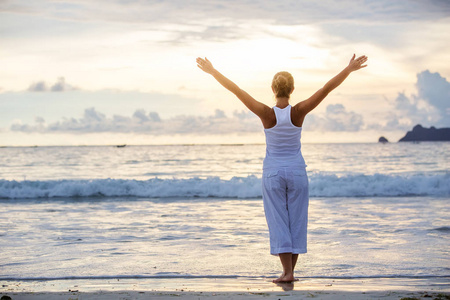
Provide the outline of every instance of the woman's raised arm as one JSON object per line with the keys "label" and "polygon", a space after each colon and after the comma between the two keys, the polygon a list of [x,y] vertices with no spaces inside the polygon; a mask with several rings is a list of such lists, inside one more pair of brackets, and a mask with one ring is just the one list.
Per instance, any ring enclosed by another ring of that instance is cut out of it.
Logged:
{"label": "woman's raised arm", "polygon": [[348,77],[351,72],[358,70],[367,66],[368,65],[363,65],[368,59],[365,55],[361,56],[355,59],[355,53],[350,61],[348,66],[342,70],[339,74],[334,77],[329,81],[320,89],[309,98],[295,105],[294,109],[299,116],[304,118],[307,114],[320,104],[323,99],[333,90],[337,87]]}
{"label": "woman's raised arm", "polygon": [[196,59],[197,65],[200,69],[209,74],[213,76],[219,83],[238,97],[248,109],[257,115],[261,119],[263,123],[270,118],[271,108],[268,106],[256,100],[243,90],[239,88],[236,84],[227,78],[214,68],[211,62],[206,58],[204,59],[200,57]]}

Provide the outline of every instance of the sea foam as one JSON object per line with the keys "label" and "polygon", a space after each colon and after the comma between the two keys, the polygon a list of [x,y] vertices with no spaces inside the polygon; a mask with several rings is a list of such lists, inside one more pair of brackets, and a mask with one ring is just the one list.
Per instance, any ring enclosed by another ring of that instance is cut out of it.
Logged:
{"label": "sea foam", "polygon": [[[0,198],[7,199],[32,198],[89,197],[125,197],[168,198],[175,198],[179,197],[186,198],[195,197],[236,198],[241,199],[261,197],[261,179],[256,176],[252,175],[247,177],[234,177],[229,180],[225,180],[218,177],[179,179],[164,179],[154,178],[147,180],[113,179],[71,180],[27,181],[0,180]],[[397,175],[383,175],[379,174],[371,175],[354,174],[342,176],[316,173],[309,176],[309,189],[311,197],[371,197],[388,196],[392,197],[403,196],[450,196],[450,174],[432,175],[425,175],[421,174],[405,176]]]}

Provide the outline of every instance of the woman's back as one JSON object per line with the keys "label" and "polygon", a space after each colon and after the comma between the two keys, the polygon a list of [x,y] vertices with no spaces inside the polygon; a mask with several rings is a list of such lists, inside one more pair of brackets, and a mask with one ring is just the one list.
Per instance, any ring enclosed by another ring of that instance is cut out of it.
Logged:
{"label": "woman's back", "polygon": [[306,168],[305,162],[301,153],[301,143],[300,141],[302,128],[292,124],[291,117],[291,104],[282,109],[276,106],[273,108],[277,121],[274,127],[264,129],[266,140],[266,156],[264,160],[263,169],[274,169],[282,167]]}

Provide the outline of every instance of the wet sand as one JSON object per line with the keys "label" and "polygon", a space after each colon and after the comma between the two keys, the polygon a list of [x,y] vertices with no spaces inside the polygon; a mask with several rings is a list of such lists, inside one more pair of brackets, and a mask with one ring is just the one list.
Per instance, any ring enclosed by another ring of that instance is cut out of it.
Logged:
{"label": "wet sand", "polygon": [[406,298],[446,300],[450,298],[450,282],[448,277],[437,277],[433,278],[381,278],[347,279],[316,278],[302,279],[294,284],[272,284],[271,279],[265,278],[175,278],[128,279],[64,280],[30,281],[1,281],[0,296],[8,295],[12,300],[25,299],[39,300],[76,299],[171,299],[175,298],[192,299],[262,299],[301,299],[305,298],[324,299],[348,299],[352,300],[367,299],[399,299]]}

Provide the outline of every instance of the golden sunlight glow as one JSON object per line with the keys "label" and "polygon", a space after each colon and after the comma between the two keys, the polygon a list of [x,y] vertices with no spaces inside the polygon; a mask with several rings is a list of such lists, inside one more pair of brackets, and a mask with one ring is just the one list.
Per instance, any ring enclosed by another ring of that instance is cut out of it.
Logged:
{"label": "golden sunlight glow", "polygon": [[302,68],[318,68],[322,67],[328,54],[328,50],[320,47],[317,41],[317,30],[303,26],[270,26],[264,30],[268,33],[263,36],[257,36],[250,39],[242,39],[238,41],[229,43],[223,48],[224,44],[215,54],[219,57],[218,63],[225,66],[228,69],[245,69],[254,72],[269,71],[285,69]]}

